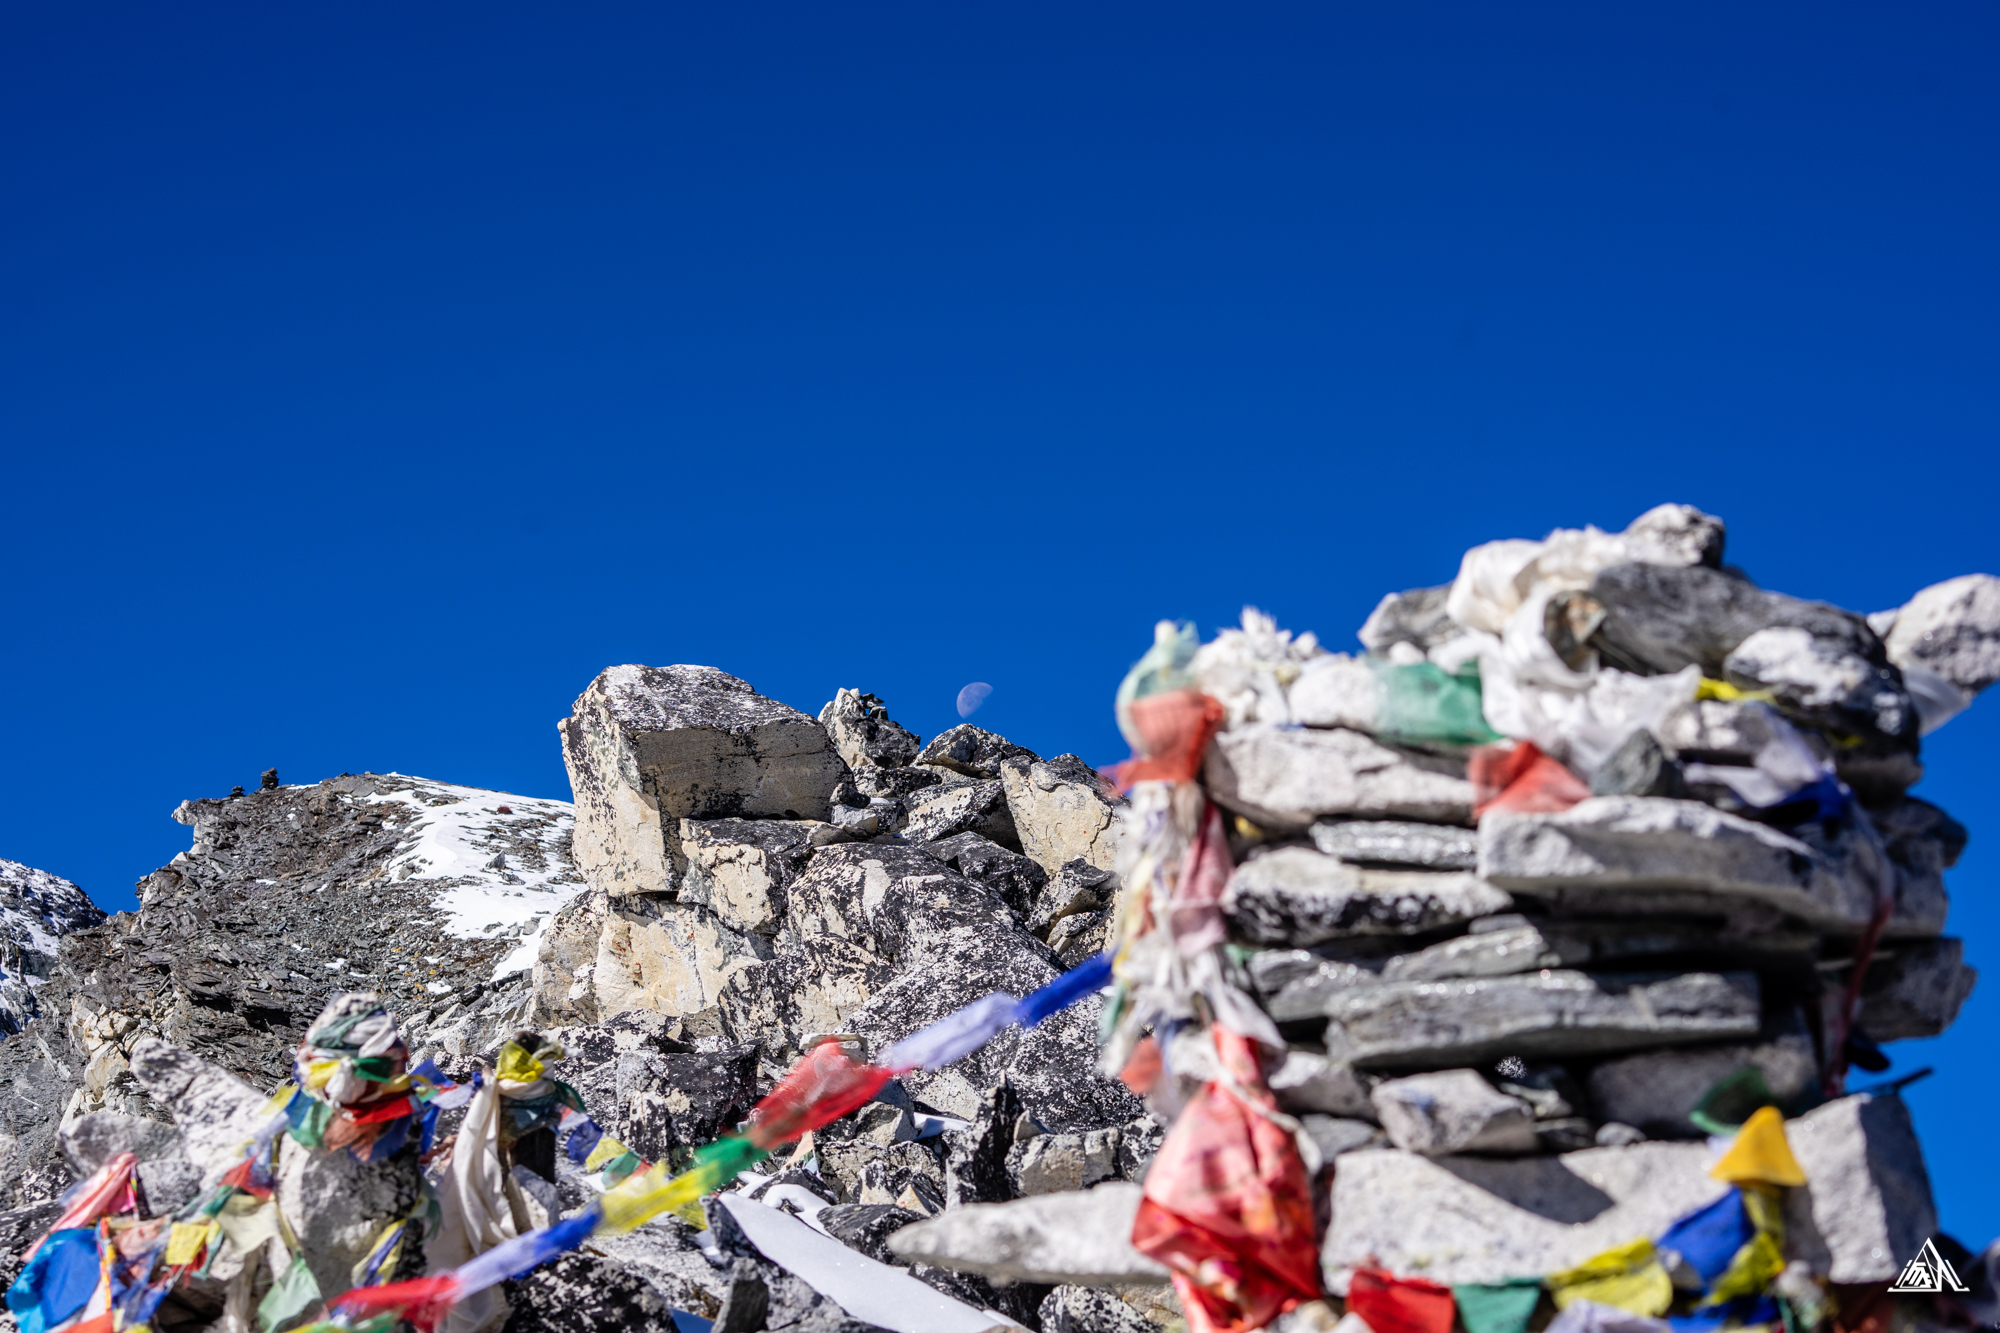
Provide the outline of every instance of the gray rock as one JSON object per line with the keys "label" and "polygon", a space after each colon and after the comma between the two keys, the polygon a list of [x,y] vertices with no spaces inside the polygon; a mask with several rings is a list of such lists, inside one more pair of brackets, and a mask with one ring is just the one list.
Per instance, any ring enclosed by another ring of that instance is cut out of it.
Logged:
{"label": "gray rock", "polygon": [[1794,1100],[1817,1083],[1819,1068],[1812,1039],[1800,1026],[1759,1043],[1688,1047],[1676,1050],[1661,1050],[1603,1061],[1592,1069],[1587,1079],[1591,1098],[1602,1118],[1634,1126],[1655,1137],[1692,1138],[1704,1134],[1687,1115],[1719,1081],[1745,1067],[1758,1070],[1775,1097],[1782,1103]]}
{"label": "gray rock", "polygon": [[1369,661],[1344,654],[1325,654],[1309,660],[1299,668],[1298,677],[1285,692],[1293,723],[1318,728],[1344,728],[1373,734],[1380,731],[1380,692],[1377,676]]}
{"label": "gray rock", "polygon": [[1368,869],[1307,848],[1288,846],[1275,849],[1239,867],[1225,895],[1223,909],[1237,937],[1250,943],[1308,945],[1350,934],[1411,934],[1457,924],[1511,907],[1510,897],[1474,874]]}
{"label": "gray rock", "polygon": [[1001,775],[1021,850],[1053,876],[1068,861],[1082,859],[1104,871],[1114,867],[1118,832],[1116,814],[1122,802],[1113,801],[1096,771],[1074,754],[1064,754],[1047,761],[1030,763],[1017,759],[1004,763]]}
{"label": "gray rock", "polygon": [[302,1148],[288,1136],[280,1136],[274,1197],[292,1228],[323,1295],[330,1297],[353,1286],[352,1269],[366,1256],[388,1221],[407,1216],[422,1195],[423,1179],[414,1153],[400,1153],[381,1163],[360,1163],[345,1151],[323,1152]]}
{"label": "gray rock", "polygon": [[1313,1143],[1323,1163],[1330,1163],[1338,1156],[1367,1148],[1382,1146],[1385,1141],[1383,1130],[1365,1120],[1339,1117],[1325,1114],[1305,1114],[1299,1116],[1300,1123]]}
{"label": "gray rock", "polygon": [[925,844],[923,850],[945,863],[969,880],[993,890],[1023,921],[1029,916],[1049,879],[1048,872],[1030,858],[1005,848],[975,833],[961,833],[951,837]]}
{"label": "gray rock", "polygon": [[187,1158],[203,1171],[205,1181],[210,1184],[241,1161],[241,1145],[253,1135],[263,1119],[261,1112],[268,1097],[214,1064],[156,1038],[146,1037],[135,1044],[131,1052],[131,1074],[147,1093],[173,1116]]}
{"label": "gray rock", "polygon": [[1056,922],[1049,930],[1046,942],[1066,968],[1074,967],[1109,948],[1113,917],[1109,910],[1071,914]]}
{"label": "gray rock", "polygon": [[680,820],[734,817],[828,821],[831,792],[847,771],[824,728],[803,713],[757,694],[748,683],[707,666],[607,667],[578,698],[571,715],[560,724],[564,759],[577,802],[576,863],[590,884],[614,895],[675,891],[686,864],[679,840]]}
{"label": "gray rock", "polygon": [[1956,864],[1968,841],[1968,833],[1964,826],[1941,809],[1921,799],[1905,797],[1888,805],[1871,809],[1870,817],[1887,845],[1891,858],[1913,875],[1938,877],[1943,870]]}
{"label": "gray rock", "polygon": [[202,1193],[202,1171],[184,1156],[179,1154],[139,1163],[134,1172],[145,1217],[155,1217],[175,1214]]}
{"label": "gray rock", "polygon": [[1676,797],[1685,795],[1685,782],[1680,767],[1651,732],[1642,728],[1633,732],[1591,776],[1590,789],[1594,796],[1622,795]]}
{"label": "gray rock", "polygon": [[1482,1065],[1508,1055],[1533,1058],[1604,1054],[1690,1042],[1753,1036],[1759,1024],[1759,987],[1754,973],[1598,974],[1553,970],[1528,975],[1435,982],[1382,983],[1333,993],[1327,1002],[1327,1056],[1363,1067]]}
{"label": "gray rock", "polygon": [[1666,503],[1649,510],[1629,524],[1623,535],[1630,539],[1641,539],[1650,546],[1649,557],[1658,563],[1721,568],[1727,530],[1722,520],[1689,505]]}
{"label": "gray rock", "polygon": [[608,1329],[666,1329],[674,1327],[668,1302],[646,1278],[609,1259],[573,1251],[505,1285],[510,1313],[500,1333],[595,1333]]}
{"label": "gray rock", "polygon": [[1169,1281],[1166,1268],[1134,1249],[1128,1241],[1142,1192],[1138,1185],[1112,1181],[1086,1191],[1046,1195],[1002,1203],[964,1205],[895,1233],[888,1242],[893,1253],[904,1259],[1001,1279],[1102,1287],[1120,1284],[1160,1284]]}
{"label": "gray rock", "polygon": [[862,1008],[896,976],[896,966],[868,943],[821,935],[806,945],[781,949],[772,960],[752,964],[729,977],[718,1001],[727,1030],[739,1040],[763,1042],[769,1057],[782,1067],[798,1054],[806,1034],[846,1031],[848,1016]]}
{"label": "gray rock", "polygon": [[1458,636],[1463,631],[1446,615],[1445,604],[1451,588],[1449,584],[1385,595],[1358,631],[1358,639],[1372,652],[1386,652],[1395,643],[1406,642],[1426,651]]}
{"label": "gray rock", "polygon": [[850,779],[854,794],[866,800],[882,799],[902,800],[960,775],[929,767],[917,766],[886,768],[865,765],[851,770]]}
{"label": "gray rock", "polygon": [[[1314,959],[1311,968],[1286,974],[1281,984],[1263,991],[1266,1011],[1275,1022],[1286,1023],[1323,1016],[1336,995],[1355,987],[1372,986],[1379,981],[1378,973],[1344,960]],[[1313,957],[1302,950],[1292,952]]]}
{"label": "gray rock", "polygon": [[842,759],[854,770],[865,767],[898,768],[912,764],[922,745],[917,737],[890,719],[885,705],[878,697],[842,687],[821,710],[817,721],[826,729]]}
{"label": "gray rock", "polygon": [[1740,576],[1699,565],[1680,567],[1649,563],[1629,563],[1608,567],[1595,576],[1590,591],[1607,615],[1590,642],[1604,664],[1643,675],[1666,674],[1698,664],[1706,675],[1719,678],[1728,655],[1758,630],[1784,627],[1802,629],[1824,644],[1882,665],[1888,662],[1880,641],[1862,617],[1829,605],[1766,592]]}
{"label": "gray rock", "polygon": [[1081,1190],[1118,1176],[1120,1131],[1113,1128],[1075,1133],[1041,1134],[1015,1143],[1008,1153],[1007,1172],[1013,1193],[1022,1197]]}
{"label": "gray rock", "polygon": [[1889,660],[1898,665],[1913,664],[1930,670],[1964,691],[1976,694],[2000,678],[2000,579],[1984,574],[1971,574],[1950,579],[1923,589],[1897,611],[1885,636]]}
{"label": "gray rock", "polygon": [[1876,1042],[1939,1036],[1954,1020],[1977,980],[1977,971],[1962,962],[1962,942],[1951,937],[1899,947],[1874,962],[1864,982],[1861,1027]]}
{"label": "gray rock", "polygon": [[1436,871],[1470,871],[1477,866],[1478,840],[1475,830],[1444,825],[1396,821],[1351,820],[1341,821],[1322,820],[1311,826],[1312,843],[1323,853],[1356,865]]}
{"label": "gray rock", "polygon": [[686,876],[679,892],[682,901],[706,905],[726,927],[741,932],[773,935],[784,919],[786,892],[819,847],[846,836],[827,823],[804,821],[722,819],[680,821],[680,842],[687,859]]}
{"label": "gray rock", "polygon": [[1785,1192],[1789,1251],[1838,1283],[1878,1282],[1894,1278],[1917,1249],[1938,1230],[1928,1177],[1906,1104],[1900,1098],[1863,1095],[1844,1097],[1786,1123],[1788,1141],[1808,1182],[1804,1188]]}
{"label": "gray rock", "polygon": [[1283,1110],[1293,1113],[1319,1113],[1368,1121],[1376,1118],[1370,1094],[1373,1079],[1347,1065],[1319,1054],[1295,1048],[1288,1050],[1281,1064],[1267,1074],[1267,1082]]}
{"label": "gray rock", "polygon": [[1024,760],[1031,764],[1039,762],[1039,757],[1026,748],[1015,745],[998,735],[968,723],[963,723],[935,736],[916,758],[919,764],[952,771],[981,780],[1000,777],[1004,765],[1011,760]]}
{"label": "gray rock", "polygon": [[747,1045],[723,1051],[670,1053],[640,1049],[620,1053],[615,1064],[615,1108],[594,1108],[614,1134],[649,1161],[691,1151],[737,1125],[757,1101],[757,1046]]}
{"label": "gray rock", "polygon": [[1537,1148],[1533,1115],[1527,1102],[1497,1091],[1472,1069],[1455,1069],[1385,1080],[1374,1087],[1371,1099],[1384,1130],[1397,1148],[1434,1157],[1463,1152],[1517,1153],[1532,1152]]}
{"label": "gray rock", "polygon": [[[1504,889],[1548,900],[1571,912],[1727,911],[1731,901],[1765,905],[1825,931],[1857,933],[1873,915],[1878,873],[1864,842],[1848,834],[1829,844],[1812,827],[1801,832],[1814,843],[1696,802],[1643,797],[1594,797],[1560,814],[1496,813],[1481,824],[1481,874]],[[1942,885],[1903,878],[1894,934],[1935,933],[1943,921]]]}
{"label": "gray rock", "polygon": [[1007,848],[1017,849],[1021,846],[1003,783],[996,779],[927,789],[906,800],[906,811],[899,832],[912,843],[940,841],[970,832]]}
{"label": "gray rock", "polygon": [[1209,750],[1203,774],[1214,800],[1270,831],[1304,830],[1326,815],[1470,824],[1473,794],[1461,762],[1429,757],[1391,747],[1353,730],[1289,728],[1271,724],[1251,724],[1220,733]]}
{"label": "gray rock", "polygon": [[881,1263],[893,1264],[898,1261],[887,1246],[888,1237],[904,1227],[923,1220],[923,1215],[889,1204],[837,1204],[822,1211],[817,1218],[827,1233],[853,1249]]}
{"label": "gray rock", "polygon": [[57,1138],[64,1160],[78,1179],[86,1178],[120,1153],[132,1152],[143,1162],[181,1155],[181,1135],[173,1125],[111,1111],[100,1111],[85,1115],[63,1126]]}

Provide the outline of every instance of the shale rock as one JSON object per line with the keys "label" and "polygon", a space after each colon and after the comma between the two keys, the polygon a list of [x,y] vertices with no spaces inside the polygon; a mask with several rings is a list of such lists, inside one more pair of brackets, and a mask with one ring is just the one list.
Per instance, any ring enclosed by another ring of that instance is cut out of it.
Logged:
{"label": "shale rock", "polygon": [[[1481,874],[1504,889],[1554,902],[1571,912],[1727,911],[1730,901],[1765,905],[1822,930],[1857,934],[1872,917],[1882,867],[1860,838],[1848,833],[1832,844],[1807,829],[1815,844],[1698,802],[1639,797],[1595,797],[1559,814],[1496,813],[1481,824]],[[1892,934],[1933,933],[1943,922],[1942,884],[1906,875],[1901,877]]]}
{"label": "shale rock", "polygon": [[1316,819],[1332,816],[1470,824],[1473,793],[1461,763],[1400,751],[1353,730],[1288,729],[1268,723],[1237,727],[1219,734],[1208,752],[1204,776],[1214,800],[1270,831],[1306,830]]}
{"label": "shale rock", "polygon": [[1758,631],[1775,628],[1797,628],[1835,650],[1883,665],[1888,661],[1880,641],[1862,617],[1829,605],[1767,592],[1739,576],[1701,565],[1678,567],[1647,563],[1612,565],[1596,575],[1589,591],[1607,614],[1590,642],[1605,664],[1643,675],[1663,675],[1697,664],[1705,675],[1720,678],[1728,655]]}
{"label": "shale rock", "polygon": [[1134,1249],[1128,1240],[1141,1196],[1139,1185],[1112,1182],[1081,1192],[1046,1195],[1004,1203],[966,1205],[897,1232],[890,1239],[890,1249],[901,1258],[1007,1280],[1098,1286],[1167,1282],[1169,1272],[1161,1265]]}
{"label": "shale rock", "polygon": [[1115,818],[1118,806],[1107,794],[1097,772],[1075,755],[1060,755],[1048,761],[1029,763],[1016,758],[1003,763],[1001,777],[1022,851],[1053,876],[1065,863],[1079,858],[1105,871],[1114,868],[1118,830]]}
{"label": "shale rock", "polygon": [[1457,924],[1512,907],[1509,896],[1474,874],[1369,869],[1303,847],[1289,846],[1275,849],[1242,866],[1231,881],[1222,908],[1238,938],[1255,944],[1302,946],[1353,934],[1411,934]]}
{"label": "shale rock", "polygon": [[1530,975],[1437,982],[1386,983],[1335,993],[1327,1002],[1326,1049],[1329,1057],[1367,1067],[1478,1065],[1508,1056],[1557,1057],[1615,1053],[1689,1042],[1755,1035],[1759,1021],[1759,985],[1750,973],[1600,974],[1553,970]]}
{"label": "shale rock", "polygon": [[156,1038],[143,1038],[131,1051],[131,1074],[150,1097],[172,1115],[187,1157],[203,1171],[205,1182],[211,1184],[241,1160],[241,1145],[255,1133],[263,1118],[260,1113],[268,1097],[217,1066]]}
{"label": "shale rock", "polygon": [[939,734],[917,755],[916,764],[952,771],[976,779],[993,779],[1001,776],[1003,768],[1009,761],[1020,760],[1032,764],[1039,762],[1039,756],[995,734],[966,722]]}
{"label": "shale rock", "polygon": [[827,820],[831,815],[830,795],[847,770],[823,726],[798,711],[757,694],[748,683],[707,666],[609,667],[579,696],[571,715],[560,724],[564,758],[578,806],[576,864],[588,881],[612,895],[673,892],[687,864],[679,836],[681,819],[756,818]]}
{"label": "shale rock", "polygon": [[874,695],[843,688],[821,711],[818,720],[826,729],[842,759],[852,768],[872,767],[897,768],[908,765],[916,759],[922,744],[917,737],[890,719],[884,702]]}
{"label": "shale rock", "polygon": [[63,1126],[57,1137],[64,1161],[78,1179],[86,1178],[120,1153],[133,1152],[143,1163],[182,1155],[181,1136],[173,1125],[112,1111],[99,1111],[81,1117]]}
{"label": "shale rock", "polygon": [[1947,938],[1899,947],[1872,965],[1864,984],[1861,1026],[1877,1042],[1936,1036],[1952,1023],[1977,980],[1977,972],[1962,962],[1962,942],[1956,939]]}

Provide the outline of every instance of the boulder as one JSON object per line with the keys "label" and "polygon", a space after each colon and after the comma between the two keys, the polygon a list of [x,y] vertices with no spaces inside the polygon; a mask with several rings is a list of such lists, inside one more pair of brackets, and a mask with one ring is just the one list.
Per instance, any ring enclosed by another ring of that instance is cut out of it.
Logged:
{"label": "boulder", "polygon": [[1537,1149],[1533,1113],[1526,1102],[1498,1091],[1472,1069],[1454,1069],[1385,1080],[1375,1086],[1370,1097],[1383,1128],[1397,1148],[1434,1157],[1463,1152],[1528,1153]]}
{"label": "boulder", "polygon": [[[1695,801],[1619,796],[1590,798],[1558,814],[1496,812],[1480,823],[1480,870],[1489,881],[1515,893],[1534,896],[1572,913],[1692,912],[1726,913],[1735,905],[1764,905],[1826,932],[1853,935],[1865,927],[1874,912],[1880,868],[1865,841],[1848,831],[1829,842],[1815,825],[1802,827],[1798,837]],[[1943,925],[1944,907],[1942,881],[1898,871],[1898,907],[1890,928],[1891,935],[1933,934]]]}
{"label": "boulder", "polygon": [[1115,1128],[1068,1133],[1040,1134],[1016,1142],[1009,1152],[1006,1167],[1012,1192],[1022,1197],[1081,1190],[1118,1176],[1120,1132]]}
{"label": "boulder", "polygon": [[1837,1283],[1881,1282],[1894,1279],[1923,1244],[1937,1234],[1937,1218],[1927,1174],[1907,1106],[1900,1097],[1874,1097],[1864,1094],[1841,1098],[1786,1123],[1788,1140],[1808,1183],[1804,1188],[1786,1191],[1788,1251]]}
{"label": "boulder", "polygon": [[1755,1036],[1759,1025],[1759,985],[1752,973],[1598,974],[1548,969],[1534,974],[1440,982],[1385,983],[1333,992],[1326,1002],[1326,1055],[1364,1067],[1479,1065],[1510,1055],[1532,1058],[1607,1054],[1691,1042]]}
{"label": "boulder", "polygon": [[1475,874],[1366,869],[1304,847],[1284,845],[1240,866],[1224,895],[1223,910],[1236,937],[1252,944],[1302,946],[1352,934],[1414,934],[1460,923],[1512,907],[1509,896]]}
{"label": "boulder", "polygon": [[1207,754],[1204,774],[1210,794],[1220,804],[1270,831],[1304,830],[1325,816],[1348,816],[1373,819],[1406,819],[1453,824],[1470,824],[1473,793],[1461,761],[1435,758],[1391,747],[1354,730],[1289,728],[1271,724],[1252,724],[1219,733]]}
{"label": "boulder", "polygon": [[679,900],[707,906],[725,928],[745,933],[773,935],[784,920],[786,892],[819,847],[846,840],[846,835],[829,823],[806,821],[722,819],[680,821],[680,841],[688,862]]}
{"label": "boulder", "polygon": [[967,832],[924,844],[923,850],[952,868],[969,880],[995,891],[1015,914],[1024,920],[1029,916],[1049,879],[1048,872],[1030,858],[1005,848],[977,833]]}
{"label": "boulder", "polygon": [[1319,728],[1342,728],[1371,733],[1379,731],[1379,693],[1377,677],[1369,662],[1343,654],[1325,654],[1305,662],[1285,694],[1293,723]]}
{"label": "boulder", "polygon": [[[1332,1218],[1322,1251],[1328,1287],[1344,1293],[1353,1268],[1365,1262],[1447,1284],[1490,1283],[1560,1271],[1637,1237],[1656,1237],[1680,1217],[1720,1197],[1728,1187],[1706,1175],[1713,1151],[1706,1143],[1644,1143],[1517,1159],[1432,1159],[1397,1150],[1364,1150],[1343,1155],[1333,1185]],[[1855,1096],[1832,1102],[1787,1123],[1787,1136],[1809,1184],[1786,1192],[1787,1255],[1807,1261],[1840,1284],[1891,1280],[1936,1227],[1936,1215],[1906,1109],[1899,1099]]]}
{"label": "boulder", "polygon": [[818,720],[826,730],[842,759],[852,768],[875,767],[892,769],[907,766],[917,758],[921,743],[917,737],[890,719],[886,707],[878,697],[842,687],[821,710]]}
{"label": "boulder", "polygon": [[1070,860],[1082,859],[1105,871],[1114,867],[1118,830],[1116,815],[1120,804],[1108,795],[1097,772],[1075,755],[1060,755],[1048,761],[1030,763],[1018,758],[1006,761],[1000,774],[1022,851],[1052,875]]}
{"label": "boulder", "polygon": [[1300,1123],[1324,1164],[1332,1163],[1335,1157],[1366,1148],[1382,1146],[1386,1138],[1382,1130],[1366,1120],[1314,1113],[1298,1116]]}
{"label": "boulder", "polygon": [[1000,777],[1007,761],[1020,760],[1032,764],[1039,762],[1039,757],[1029,750],[1009,742],[1003,737],[968,723],[963,723],[937,735],[923,749],[916,759],[917,764],[951,771],[972,778],[986,780]]}
{"label": "boulder", "polygon": [[1675,1050],[1660,1050],[1603,1061],[1590,1070],[1587,1087],[1601,1118],[1636,1127],[1657,1138],[1694,1138],[1704,1134],[1687,1115],[1719,1081],[1744,1068],[1755,1068],[1779,1102],[1789,1103],[1817,1084],[1819,1067],[1812,1038],[1800,1025],[1758,1043],[1693,1046]]}
{"label": "boulder", "polygon": [[732,974],[718,1001],[725,1027],[739,1041],[759,1041],[773,1060],[784,1062],[800,1053],[808,1034],[844,1032],[849,1015],[861,1009],[897,974],[894,965],[868,945],[836,937],[823,937],[779,950],[771,960],[750,965]]}
{"label": "boulder", "polygon": [[1009,849],[1017,849],[1021,846],[1003,783],[998,780],[984,780],[932,787],[905,799],[905,812],[899,832],[912,843],[939,841],[970,832]]}
{"label": "boulder", "polygon": [[423,1195],[423,1178],[414,1153],[400,1153],[381,1163],[361,1163],[344,1151],[320,1151],[303,1148],[288,1136],[280,1136],[274,1198],[292,1227],[323,1296],[331,1297],[355,1285],[351,1270],[366,1256],[388,1222],[408,1216]]}
{"label": "boulder", "polygon": [[2000,580],[1988,574],[1971,574],[1950,579],[1923,589],[1893,614],[1885,636],[1888,659],[1899,666],[1914,665],[1927,669],[1969,694],[1976,694],[2000,678]]}
{"label": "boulder", "polygon": [[1897,669],[1793,626],[1778,626],[1757,631],[1738,644],[1723,661],[1724,678],[1744,689],[1769,691],[1784,711],[1818,728],[1860,736],[1872,731],[1886,738],[1902,738],[1912,755],[1912,782],[1921,770],[1913,767],[1919,719]]}
{"label": "boulder", "polygon": [[1002,1203],[969,1204],[903,1229],[889,1238],[890,1249],[900,1258],[1011,1281],[1028,1281],[1101,1287],[1123,1284],[1163,1284],[1169,1280],[1168,1269],[1132,1248],[1129,1238],[1141,1195],[1140,1185],[1112,1181],[1085,1191],[1045,1195]]}
{"label": "boulder", "polygon": [[181,1135],[173,1125],[113,1111],[97,1111],[62,1125],[56,1139],[65,1163],[78,1179],[86,1178],[122,1152],[132,1152],[142,1163],[182,1156]]}
{"label": "boulder", "polygon": [[671,1309],[651,1281],[623,1265],[587,1252],[569,1252],[505,1285],[510,1312],[503,1333],[598,1333],[606,1329],[676,1328]]}
{"label": "boulder", "polygon": [[1961,940],[1945,938],[1898,947],[1873,963],[1864,982],[1861,1026],[1868,1036],[1877,1042],[1938,1036],[1953,1022],[1976,981],[1977,971],[1963,963]]}
{"label": "boulder", "polygon": [[242,1160],[242,1145],[254,1135],[264,1119],[263,1108],[269,1096],[207,1061],[155,1037],[143,1037],[131,1047],[130,1064],[132,1076],[154,1101],[171,1113],[188,1159],[203,1171],[205,1183],[212,1184]]}
{"label": "boulder", "polygon": [[748,683],[710,667],[620,665],[604,670],[577,700],[570,717],[560,723],[564,759],[576,801],[575,861],[588,883],[612,895],[676,891],[686,863],[679,836],[681,819],[752,818],[828,820],[831,793],[847,770],[824,728],[803,713],[757,694]]}
{"label": "boulder", "polygon": [[616,1136],[648,1160],[658,1160],[699,1147],[736,1126],[757,1102],[757,1046],[752,1044],[717,1052],[665,1052],[641,1049],[619,1053],[615,1065],[615,1115],[606,1118]]}
{"label": "boulder", "polygon": [[1444,825],[1397,821],[1357,820],[1322,820],[1311,826],[1311,839],[1319,851],[1355,865],[1434,871],[1470,871],[1477,866],[1478,840],[1475,830]]}
{"label": "boulder", "polygon": [[1118,886],[1116,876],[1080,858],[1065,864],[1049,879],[1033,905],[1025,923],[1032,932],[1044,935],[1057,923],[1075,914],[1097,912],[1111,907]]}
{"label": "boulder", "polygon": [[769,947],[760,937],[740,933],[725,926],[719,915],[702,906],[626,896],[612,899],[602,924],[590,982],[597,1012],[604,1019],[633,1009],[685,1016],[716,1008],[733,975],[754,965]]}

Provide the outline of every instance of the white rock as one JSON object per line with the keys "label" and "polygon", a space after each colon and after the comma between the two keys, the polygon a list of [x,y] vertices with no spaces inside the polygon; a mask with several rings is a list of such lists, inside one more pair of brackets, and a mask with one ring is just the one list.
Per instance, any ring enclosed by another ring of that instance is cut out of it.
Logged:
{"label": "white rock", "polygon": [[1136,1184],[1113,1181],[1086,1191],[1044,1195],[1002,1203],[965,1205],[902,1229],[889,1238],[890,1249],[903,1259],[1007,1280],[1079,1285],[1161,1284],[1170,1280],[1167,1268],[1132,1248],[1129,1238],[1143,1190]]}
{"label": "white rock", "polygon": [[1898,666],[1919,665],[1969,693],[1977,693],[2000,678],[2000,578],[1985,574],[1969,574],[1924,588],[1893,615],[1893,625],[1884,636],[1890,660]]}
{"label": "white rock", "polygon": [[679,841],[679,820],[733,817],[828,820],[831,792],[847,770],[822,726],[803,713],[757,694],[748,683],[707,666],[609,667],[578,697],[571,716],[560,723],[565,763],[576,799],[575,861],[589,884],[613,895],[667,892],[676,889],[685,861]]}
{"label": "white rock", "polygon": [[1455,1069],[1386,1080],[1374,1088],[1371,1098],[1381,1124],[1397,1148],[1433,1157],[1462,1152],[1531,1153],[1537,1147],[1532,1111],[1526,1102],[1498,1091],[1472,1069]]}
{"label": "white rock", "polygon": [[1377,677],[1366,661],[1344,654],[1327,654],[1305,663],[1286,694],[1293,721],[1311,727],[1328,728],[1337,727],[1373,733],[1377,728],[1378,696]]}
{"label": "white rock", "polygon": [[1324,815],[1346,815],[1368,818],[1405,818],[1445,823],[1470,824],[1473,792],[1460,763],[1406,754],[1350,729],[1301,729],[1258,724],[1221,732],[1210,748],[1203,773],[1214,800],[1271,831],[1303,830]]}
{"label": "white rock", "polygon": [[1117,841],[1117,806],[1105,793],[1095,771],[1075,755],[1060,755],[1050,760],[1030,763],[1019,760],[1006,761],[1001,770],[1006,800],[1021,850],[1053,876],[1070,860],[1081,859],[1102,870],[1114,869]]}

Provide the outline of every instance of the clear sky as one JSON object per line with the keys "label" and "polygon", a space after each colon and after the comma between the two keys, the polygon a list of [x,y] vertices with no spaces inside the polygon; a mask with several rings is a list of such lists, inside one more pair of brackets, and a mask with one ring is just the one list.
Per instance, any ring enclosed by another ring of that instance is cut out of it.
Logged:
{"label": "clear sky", "polygon": [[[166,816],[180,799],[367,768],[566,797],[553,723],[607,663],[713,663],[808,711],[845,684],[875,691],[925,736],[950,724],[967,681],[996,687],[976,719],[1038,750],[1120,759],[1110,692],[1161,616],[1194,618],[1208,635],[1249,601],[1341,648],[1384,590],[1446,581],[1468,544],[1586,523],[1615,528],[1660,500],[1690,501],[1729,520],[1731,557],[1768,587],[1874,610],[1944,576],[2000,566],[1992,514],[2000,357],[2000,9],[1989,3],[1692,5],[1303,4],[116,6],[85,2],[0,12],[0,700],[0,854],[74,878],[109,908],[188,842]],[[1948,1229],[1976,1247],[2000,1232],[2000,1159],[1990,1147],[2000,1029],[1999,697],[1934,737],[1922,788],[1974,829],[1953,887],[1953,926],[1990,975],[1949,1037],[1896,1049],[1897,1068],[1941,1067],[1911,1093]]]}

